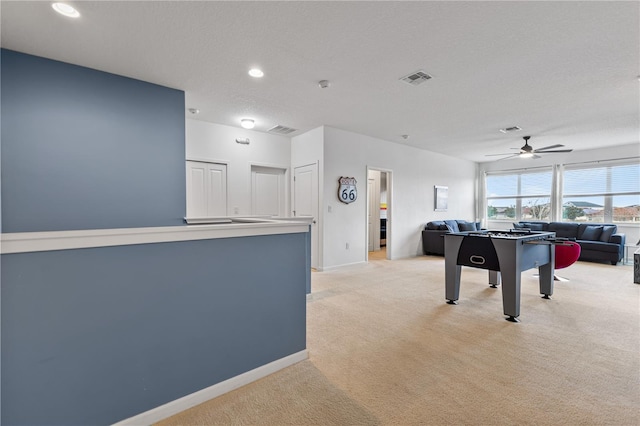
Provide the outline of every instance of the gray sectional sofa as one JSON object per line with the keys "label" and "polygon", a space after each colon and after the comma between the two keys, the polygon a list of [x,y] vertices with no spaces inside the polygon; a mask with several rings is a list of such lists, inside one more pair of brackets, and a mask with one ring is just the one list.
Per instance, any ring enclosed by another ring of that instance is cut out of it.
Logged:
{"label": "gray sectional sofa", "polygon": [[[623,259],[625,240],[625,234],[617,233],[617,225],[604,223],[591,223],[522,221],[513,224],[514,229],[529,229],[533,231],[542,231],[555,232],[557,237],[575,240],[581,247],[581,254],[579,260],[590,261],[605,261],[615,265]],[[423,254],[444,256],[444,240],[443,235],[452,232],[476,231],[481,229],[480,222],[470,222],[463,220],[447,220],[443,221],[433,221],[426,224],[422,233]]]}
{"label": "gray sectional sofa", "polygon": [[606,261],[614,265],[621,261],[624,254],[625,234],[617,234],[617,225],[604,223],[584,223],[562,222],[528,222],[522,221],[513,224],[515,229],[529,229],[533,231],[544,231],[555,232],[557,237],[573,239],[581,246],[581,254],[579,260],[594,261]]}
{"label": "gray sectional sofa", "polygon": [[446,220],[444,221],[433,221],[426,224],[422,233],[422,241],[424,254],[444,256],[444,239],[443,235],[452,232],[476,231],[481,229],[481,222],[469,222],[465,220]]}

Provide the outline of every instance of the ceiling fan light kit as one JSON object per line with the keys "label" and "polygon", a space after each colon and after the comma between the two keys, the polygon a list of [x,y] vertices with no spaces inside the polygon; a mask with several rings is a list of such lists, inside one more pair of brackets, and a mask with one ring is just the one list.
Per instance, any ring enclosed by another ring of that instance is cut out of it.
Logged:
{"label": "ceiling fan light kit", "polygon": [[572,149],[565,149],[559,150],[554,148],[559,148],[565,146],[561,144],[557,144],[548,146],[538,149],[534,149],[528,142],[531,136],[524,136],[525,145],[518,149],[521,152],[514,154],[509,153],[503,154],[488,154],[485,156],[505,156],[505,157],[497,160],[502,160],[515,157],[526,158],[535,158],[533,159],[542,158],[536,154],[558,153],[565,153],[572,152]]}

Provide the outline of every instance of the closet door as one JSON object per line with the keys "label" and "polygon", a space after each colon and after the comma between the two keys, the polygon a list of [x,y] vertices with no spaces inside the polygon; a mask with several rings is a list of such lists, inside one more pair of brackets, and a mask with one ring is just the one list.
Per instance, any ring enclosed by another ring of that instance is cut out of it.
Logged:
{"label": "closet door", "polygon": [[187,201],[187,218],[205,217],[227,216],[227,168],[225,164],[211,163],[191,161],[186,161]]}
{"label": "closet door", "polygon": [[312,218],[311,231],[311,268],[317,268],[319,263],[319,254],[320,252],[318,222],[319,218],[319,198],[318,167],[317,163],[294,168],[294,204],[293,215],[296,217],[308,217]]}
{"label": "closet door", "polygon": [[264,215],[268,216],[281,217],[286,216],[285,182],[286,169],[256,166],[252,166],[251,170],[252,176],[252,182],[251,186],[252,196],[252,206],[251,211],[252,215]]}

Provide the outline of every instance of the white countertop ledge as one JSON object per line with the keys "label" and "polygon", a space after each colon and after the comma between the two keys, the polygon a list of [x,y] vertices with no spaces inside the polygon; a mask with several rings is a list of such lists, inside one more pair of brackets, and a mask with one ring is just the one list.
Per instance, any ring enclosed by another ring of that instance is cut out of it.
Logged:
{"label": "white countertop ledge", "polygon": [[11,233],[2,233],[0,239],[0,254],[6,254],[34,252],[127,245],[160,243],[185,241],[284,234],[308,232],[313,218],[280,218],[246,217],[230,217],[228,218],[205,218],[185,219],[190,223],[199,223],[193,225],[135,228],[101,229],[62,231]]}

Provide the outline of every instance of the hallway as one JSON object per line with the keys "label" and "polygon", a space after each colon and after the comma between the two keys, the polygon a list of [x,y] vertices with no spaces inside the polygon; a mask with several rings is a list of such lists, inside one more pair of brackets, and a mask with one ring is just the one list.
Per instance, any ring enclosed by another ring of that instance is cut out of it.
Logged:
{"label": "hallway", "polygon": [[386,246],[382,246],[380,250],[376,251],[369,251],[368,254],[368,258],[369,262],[374,261],[388,260],[387,259],[387,253]]}

